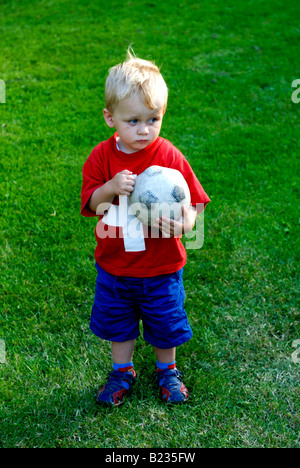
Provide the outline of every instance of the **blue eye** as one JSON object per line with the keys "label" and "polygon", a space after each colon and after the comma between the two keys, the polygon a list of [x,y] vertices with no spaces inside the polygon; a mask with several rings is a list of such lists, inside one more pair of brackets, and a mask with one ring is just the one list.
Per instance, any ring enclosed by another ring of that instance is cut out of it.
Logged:
{"label": "blue eye", "polygon": [[133,119],[128,122],[131,124],[135,124],[139,121],[137,119]]}

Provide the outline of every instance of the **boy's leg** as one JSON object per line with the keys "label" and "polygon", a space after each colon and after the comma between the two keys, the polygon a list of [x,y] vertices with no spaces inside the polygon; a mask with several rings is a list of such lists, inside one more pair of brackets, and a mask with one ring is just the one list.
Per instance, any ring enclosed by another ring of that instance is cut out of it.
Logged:
{"label": "boy's leg", "polygon": [[114,363],[119,364],[128,363],[132,361],[133,357],[133,353],[136,341],[137,340],[128,340],[130,341],[122,342],[111,342],[112,354]]}
{"label": "boy's leg", "polygon": [[169,363],[175,361],[176,357],[176,347],[168,349],[162,349],[155,347],[154,348],[156,355],[157,361],[164,363]]}

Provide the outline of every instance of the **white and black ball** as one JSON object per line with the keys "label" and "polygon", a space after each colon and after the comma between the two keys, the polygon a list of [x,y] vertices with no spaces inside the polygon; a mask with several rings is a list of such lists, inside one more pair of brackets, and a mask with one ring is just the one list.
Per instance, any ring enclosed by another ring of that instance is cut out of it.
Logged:
{"label": "white and black ball", "polygon": [[142,173],[136,177],[135,182],[134,190],[129,198],[130,205],[133,212],[143,224],[151,226],[155,223],[157,218],[164,216],[171,219],[178,220],[182,215],[182,206],[189,207],[191,202],[191,198],[188,185],[183,176],[178,170],[170,168],[155,165],[148,168]]}

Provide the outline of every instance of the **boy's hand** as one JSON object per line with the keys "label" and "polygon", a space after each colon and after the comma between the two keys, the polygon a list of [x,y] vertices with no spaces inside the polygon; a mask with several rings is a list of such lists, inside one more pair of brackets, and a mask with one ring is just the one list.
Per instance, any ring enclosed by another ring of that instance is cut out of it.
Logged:
{"label": "boy's hand", "polygon": [[125,195],[129,196],[133,191],[134,190],[135,178],[132,174],[134,174],[130,171],[128,170],[123,170],[115,175],[111,180],[111,184],[112,190],[115,195]]}
{"label": "boy's hand", "polygon": [[154,227],[158,228],[162,233],[162,237],[167,238],[180,236],[184,233],[190,232],[194,227],[197,215],[197,212],[195,208],[191,207],[187,210],[183,205],[182,210],[182,217],[177,221],[164,217],[157,219]]}

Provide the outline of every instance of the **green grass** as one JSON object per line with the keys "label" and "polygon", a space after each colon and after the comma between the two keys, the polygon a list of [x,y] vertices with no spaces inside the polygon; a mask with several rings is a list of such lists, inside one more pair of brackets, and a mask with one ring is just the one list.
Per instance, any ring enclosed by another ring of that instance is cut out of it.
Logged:
{"label": "green grass", "polygon": [[[299,78],[299,4],[291,0],[208,1],[152,2],[70,0],[16,1],[3,0],[0,5],[0,78],[6,82],[6,104],[0,104],[0,170],[1,215],[0,338],[6,345],[6,363],[0,364],[0,447],[299,447],[299,364],[292,359],[294,341],[300,338],[297,279],[299,256],[298,166],[300,105],[291,102],[292,80]],[[137,55],[155,60],[161,67],[171,93],[161,135],[174,143],[185,154],[212,200],[205,213],[205,241],[202,250],[189,250],[185,271],[186,307],[194,333],[193,339],[178,350],[177,364],[183,371],[192,398],[184,407],[167,408],[159,401],[151,377],[155,360],[151,347],[139,338],[134,360],[139,376],[134,392],[120,409],[97,408],[93,397],[111,369],[110,344],[100,342],[88,329],[95,284],[94,253],[94,220],[80,217],[81,168],[93,147],[111,134],[102,117],[104,81],[108,68],[124,59],[126,49],[131,42]]]}

